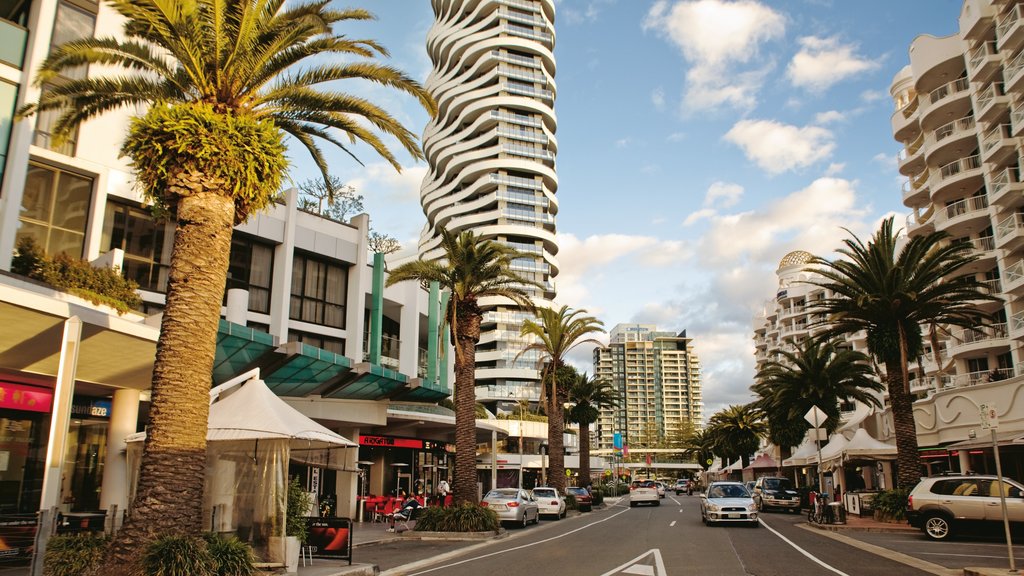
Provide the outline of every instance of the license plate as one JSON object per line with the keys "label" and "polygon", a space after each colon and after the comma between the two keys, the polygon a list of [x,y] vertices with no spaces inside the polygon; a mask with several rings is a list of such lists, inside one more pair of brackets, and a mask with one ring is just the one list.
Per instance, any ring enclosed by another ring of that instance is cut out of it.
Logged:
{"label": "license plate", "polygon": [[738,518],[742,517],[742,515],[737,513],[730,513],[725,516],[728,518]]}
{"label": "license plate", "polygon": [[493,506],[493,509],[497,511],[502,511],[507,510],[507,506],[503,504],[497,504]]}

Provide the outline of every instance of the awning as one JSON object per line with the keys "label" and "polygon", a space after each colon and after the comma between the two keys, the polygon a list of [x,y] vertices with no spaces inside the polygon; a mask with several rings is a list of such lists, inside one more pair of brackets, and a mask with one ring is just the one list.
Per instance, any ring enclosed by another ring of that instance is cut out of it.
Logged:
{"label": "awning", "polygon": [[783,460],[783,466],[801,466],[806,465],[812,456],[816,458],[817,448],[816,442],[810,439],[810,432],[807,433],[803,442],[791,456]]}
{"label": "awning", "polygon": [[752,470],[775,470],[779,469],[778,463],[770,455],[761,453],[744,469],[745,471]]}
{"label": "awning", "polygon": [[[953,443],[944,447],[948,450],[955,449],[973,449],[990,448],[992,445],[991,433],[983,430],[979,437],[958,442]],[[1015,445],[1019,445],[1024,444],[1024,431],[1017,431],[997,432],[996,437],[996,441],[998,446]]]}
{"label": "awning", "polygon": [[866,429],[860,428],[855,433],[843,451],[844,458],[848,460],[857,459],[884,460],[890,460],[895,459],[897,452],[896,446],[888,443],[882,442],[870,436]]}

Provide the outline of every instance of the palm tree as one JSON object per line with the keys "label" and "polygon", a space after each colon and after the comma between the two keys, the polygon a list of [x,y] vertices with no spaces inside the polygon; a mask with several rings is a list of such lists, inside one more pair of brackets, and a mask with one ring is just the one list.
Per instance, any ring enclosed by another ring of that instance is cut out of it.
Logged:
{"label": "palm tree", "polygon": [[828,417],[824,425],[830,435],[840,425],[840,401],[853,401],[882,408],[875,393],[884,391],[884,385],[873,378],[873,370],[868,357],[861,352],[838,347],[835,341],[810,338],[797,345],[795,351],[780,350],[783,359],[767,362],[755,376],[756,382],[750,389],[759,397],[754,404],[764,412],[768,425],[768,439],[781,448],[796,446],[802,441],[808,426],[803,416],[813,406],[818,406]]}
{"label": "palm tree", "polygon": [[712,439],[713,449],[716,454],[722,457],[724,462],[728,463],[739,457],[742,461],[742,466],[746,467],[749,463],[749,456],[759,448],[761,438],[767,434],[767,425],[761,417],[760,411],[752,405],[732,405],[714,414],[709,421],[709,429],[708,433]]}
{"label": "palm tree", "polygon": [[694,429],[684,440],[680,447],[683,451],[684,455],[694,460],[705,470],[709,468],[712,462],[714,455],[714,444],[711,432],[707,429]]}
{"label": "palm tree", "polygon": [[480,328],[483,312],[479,304],[480,298],[503,297],[530,308],[529,296],[523,287],[537,285],[510,270],[512,260],[526,256],[506,245],[479,237],[469,230],[455,236],[441,227],[441,245],[444,251],[443,259],[436,261],[419,260],[403,264],[391,271],[386,282],[388,286],[407,280],[416,280],[423,283],[436,282],[451,294],[444,316],[455,350],[455,380],[454,401],[456,416],[456,448],[453,496],[456,503],[476,502],[477,486],[476,460],[475,383],[475,351],[481,335]]}
{"label": "palm tree", "polygon": [[547,402],[545,409],[548,416],[548,446],[549,462],[548,479],[549,485],[561,491],[565,488],[563,435],[564,431],[563,406],[568,399],[568,385],[559,385],[558,371],[564,366],[566,355],[577,346],[586,343],[602,344],[598,340],[586,336],[589,334],[604,333],[603,323],[594,317],[586,315],[586,309],[573,310],[566,305],[557,310],[550,308],[540,308],[535,311],[539,322],[525,320],[521,328],[521,336],[533,336],[535,340],[521,351],[518,356],[534,351],[538,353],[541,366],[541,403]]}
{"label": "palm tree", "polygon": [[121,152],[129,158],[144,197],[176,221],[166,301],[155,361],[150,415],[137,493],[128,521],[118,535],[114,564],[126,566],[141,555],[141,547],[158,535],[200,534],[210,384],[220,307],[225,288],[232,227],[270,204],[277,194],[287,167],[285,135],[291,136],[310,153],[328,183],[327,163],[316,140],[327,142],[352,155],[347,143],[363,142],[400,171],[401,166],[378,134],[392,136],[414,158],[423,159],[415,135],[375,103],[333,89],[320,89],[323,83],[357,78],[411,94],[432,114],[437,108],[424,88],[400,71],[371,60],[388,53],[374,40],[350,39],[332,32],[332,25],[373,18],[366,10],[329,10],[326,1],[286,5],[284,0],[110,0],[110,6],[125,18],[123,38],[84,38],[56,47],[41,66],[34,81],[40,87],[66,70],[88,64],[122,68],[122,73],[61,82],[43,92],[38,102],[19,109],[19,118],[50,110],[60,113],[53,131],[58,139],[66,138],[84,121],[121,107],[142,106],[148,111],[132,121]]}
{"label": "palm tree", "polygon": [[596,376],[590,377],[584,373],[576,375],[568,390],[568,401],[574,405],[568,410],[568,421],[579,423],[579,440],[580,446],[579,461],[579,476],[584,485],[590,483],[590,425],[597,421],[600,415],[600,409],[619,406],[619,396],[617,390],[608,382]]}
{"label": "palm tree", "polygon": [[856,237],[846,239],[838,253],[843,257],[833,262],[817,256],[809,262],[823,279],[808,281],[826,290],[826,298],[814,302],[815,311],[828,315],[818,324],[826,327],[825,337],[866,331],[868,352],[885,366],[887,388],[891,405],[897,446],[898,487],[909,489],[920,480],[921,468],[908,376],[908,363],[921,354],[923,347],[922,325],[934,323],[941,326],[976,327],[991,316],[978,308],[980,302],[999,302],[998,298],[987,293],[987,287],[962,269],[976,260],[972,245],[966,240],[952,241],[945,232],[933,232],[901,241],[890,216],[866,244]]}

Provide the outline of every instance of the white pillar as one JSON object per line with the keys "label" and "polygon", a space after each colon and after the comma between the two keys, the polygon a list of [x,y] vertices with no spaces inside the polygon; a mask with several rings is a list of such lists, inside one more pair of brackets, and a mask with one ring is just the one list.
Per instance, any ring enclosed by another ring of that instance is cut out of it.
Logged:
{"label": "white pillar", "polygon": [[228,290],[227,297],[225,319],[230,322],[243,326],[247,325],[248,306],[249,294],[247,290],[238,288],[233,288]]}
{"label": "white pillar", "polygon": [[494,491],[497,487],[497,473],[498,469],[497,462],[498,447],[497,440],[497,431],[492,430],[491,443],[491,458],[492,462],[491,479],[491,484],[490,489]]}
{"label": "white pillar", "polygon": [[970,462],[969,453],[967,449],[960,449],[958,452],[958,459],[961,473],[965,473],[971,470]]}
{"label": "white pillar", "polygon": [[420,297],[422,293],[419,283],[411,282],[404,282],[391,288],[403,292],[403,297],[400,315],[400,362],[399,371],[412,378],[418,377],[419,360],[420,310]]}
{"label": "white pillar", "polygon": [[[335,493],[337,501],[337,508],[336,515],[340,517],[347,517],[355,520],[357,512],[358,473],[338,470],[336,478]],[[341,469],[353,471],[358,470],[358,447],[333,450],[335,454],[331,457],[331,461],[342,465]],[[353,441],[358,441],[359,428],[349,428],[337,431],[343,436]]]}
{"label": "white pillar", "polygon": [[292,188],[285,192],[286,200],[286,211],[284,237],[283,242],[274,249],[274,265],[271,283],[270,322],[269,332],[278,338],[281,343],[288,341],[288,335],[292,271],[293,266],[297,217],[298,189]]}
{"label": "white pillar", "polygon": [[360,239],[354,264],[349,268],[346,302],[346,325],[345,356],[357,362],[362,362],[364,354],[364,338],[365,312],[367,308],[367,297],[372,291],[372,275],[369,268],[370,264],[368,244],[369,218],[368,214],[360,214],[350,219],[350,225],[357,227],[359,231]]}
{"label": "white pillar", "polygon": [[[140,395],[140,391],[133,389],[119,389],[114,392],[107,434],[107,447],[100,496],[100,508],[108,511],[111,505],[116,505],[119,517],[127,509],[129,488],[127,484],[128,477],[127,458],[124,450],[126,437],[136,432]],[[116,524],[118,519],[114,518]]]}
{"label": "white pillar", "polygon": [[55,387],[48,442],[41,494],[40,509],[47,509],[59,505],[63,466],[67,449],[66,445],[81,337],[82,322],[76,315],[64,321],[64,329],[61,341],[60,356]]}

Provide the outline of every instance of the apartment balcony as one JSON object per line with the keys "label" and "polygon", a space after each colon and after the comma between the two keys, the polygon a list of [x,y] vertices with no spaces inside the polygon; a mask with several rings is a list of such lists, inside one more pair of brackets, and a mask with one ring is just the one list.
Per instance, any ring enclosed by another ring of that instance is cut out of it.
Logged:
{"label": "apartment balcony", "polygon": [[989,84],[982,89],[974,93],[974,113],[977,120],[984,123],[996,122],[1005,117],[1010,105],[1010,97],[1005,94],[1005,85],[1000,82],[994,82]]}
{"label": "apartment balcony", "polygon": [[991,205],[992,204],[1000,206],[1014,205],[1019,197],[1024,196],[1024,183],[1020,182],[1019,169],[1015,167],[1011,167],[986,175],[987,182],[986,186]]}
{"label": "apartment balcony", "polygon": [[1018,341],[1024,340],[1024,310],[1012,314],[1009,321],[1009,337]]}
{"label": "apartment balcony", "polygon": [[[975,272],[979,273],[989,271],[997,265],[995,247],[995,240],[994,236],[984,236],[970,239],[969,242],[972,246],[973,255],[977,258],[974,262],[961,269],[966,273]],[[1001,284],[998,279],[982,281],[989,286],[989,294],[997,294],[1001,292]]]}
{"label": "apartment balcony", "polygon": [[1013,129],[1011,124],[1005,123],[997,126],[983,135],[980,140],[980,154],[983,162],[990,165],[1005,165],[1010,158],[1017,154],[1018,146],[1012,135]]}
{"label": "apartment balcony", "polygon": [[1007,328],[1007,323],[998,323],[978,328],[960,329],[952,331],[953,337],[949,343],[949,352],[952,357],[958,357],[1001,345],[1008,346],[1006,340],[1008,335]]}
{"label": "apartment balcony", "polygon": [[995,232],[996,242],[996,247],[1002,250],[1014,250],[1024,245],[1024,214],[1018,213],[1014,213],[998,222]]}
{"label": "apartment balcony", "polygon": [[982,186],[984,182],[981,166],[980,154],[962,158],[941,166],[931,185],[932,191],[931,197],[934,202],[944,202],[959,194],[964,190],[976,190]]}
{"label": "apartment balcony", "polygon": [[925,104],[922,108],[921,115],[921,126],[936,125],[940,119],[949,117],[951,114],[955,117],[961,116],[970,109],[969,94],[970,83],[967,77],[961,77],[932,90],[925,99]]}
{"label": "apartment balcony", "polygon": [[1020,48],[1024,41],[1024,30],[1022,18],[1022,6],[1018,4],[1000,18],[997,23],[996,34],[996,38],[998,49],[1002,52],[1013,52]]}
{"label": "apartment balcony", "polygon": [[979,45],[970,51],[968,55],[968,70],[971,81],[977,83],[982,83],[989,82],[999,70],[1000,64],[1000,55],[995,41],[987,41]]}
{"label": "apartment balcony", "polygon": [[963,155],[964,150],[973,150],[977,145],[976,125],[974,116],[968,115],[945,124],[926,133],[924,144],[926,161],[932,165],[943,164]]}
{"label": "apartment balcony", "polygon": [[1024,50],[1012,58],[1009,62],[1005,64],[1003,71],[1003,78],[1005,85],[1005,92],[1013,94],[1018,93],[1024,81]]}
{"label": "apartment balcony", "polygon": [[918,207],[912,208],[912,212],[906,217],[906,227],[908,235],[913,235],[933,232],[935,228],[935,218],[936,210],[934,204],[927,204],[924,208]]}
{"label": "apartment balcony", "polygon": [[969,234],[970,230],[977,230],[987,228],[990,223],[987,197],[982,195],[969,197],[950,204],[938,210],[935,225],[937,231],[945,231],[953,237],[960,237]]}
{"label": "apartment balcony", "polygon": [[908,141],[913,139],[920,133],[919,118],[917,113],[919,109],[919,98],[912,98],[906,105],[894,112],[891,118],[892,131],[895,139],[899,141]]}
{"label": "apartment balcony", "polygon": [[920,133],[915,140],[905,146],[898,154],[898,164],[900,173],[908,177],[919,173],[924,167],[924,151],[922,146],[925,142],[924,134]]}
{"label": "apartment balcony", "polygon": [[[1017,298],[1024,294],[1024,260],[1019,259],[1014,262],[1004,267],[1001,273],[1002,285],[1002,293]],[[1013,325],[1011,322],[1011,335],[1013,332]]]}
{"label": "apartment balcony", "polygon": [[959,27],[961,38],[970,41],[974,41],[984,38],[986,34],[990,31],[995,21],[994,17],[996,12],[995,8],[989,3],[983,2],[975,2],[970,4],[970,9],[964,8],[961,12],[959,20]]}
{"label": "apartment balcony", "polygon": [[1012,126],[1012,135],[1016,137],[1024,134],[1024,103],[1016,106],[1012,111],[1010,117],[1010,122]]}
{"label": "apartment balcony", "polygon": [[903,204],[907,206],[919,205],[930,201],[930,171],[927,167],[919,173],[910,177],[902,186],[902,194]]}

